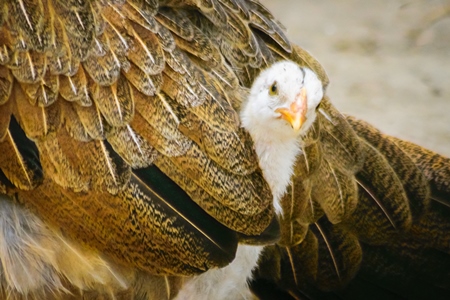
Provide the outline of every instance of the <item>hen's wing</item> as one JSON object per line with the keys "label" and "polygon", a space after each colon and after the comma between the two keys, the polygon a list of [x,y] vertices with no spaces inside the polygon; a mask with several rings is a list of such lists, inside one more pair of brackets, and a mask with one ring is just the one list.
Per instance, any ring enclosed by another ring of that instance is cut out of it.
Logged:
{"label": "hen's wing", "polygon": [[[310,184],[314,186],[318,180],[309,174],[309,186],[302,182],[302,192],[307,192],[309,216],[316,214],[312,221],[296,218],[297,223],[303,225],[303,237],[294,243],[268,248],[262,257],[252,289],[264,300],[269,293],[290,299],[445,299],[450,295],[450,245],[447,233],[450,225],[450,159],[411,143],[382,134],[366,122],[350,117],[333,117],[329,114],[332,119],[337,120],[353,131],[346,136],[356,134],[360,138],[365,154],[359,169],[353,174],[347,174],[349,181],[353,180],[356,190],[340,183],[340,193],[330,193],[334,198],[343,195],[340,206],[334,210],[323,204],[328,194],[324,193],[318,194],[323,199],[315,200],[316,191],[308,190]],[[349,206],[349,190],[355,193],[356,200],[352,212],[336,222],[334,212]],[[325,164],[333,169],[337,164],[328,164],[326,156],[318,165]],[[332,185],[327,178],[324,184],[328,190]],[[342,182],[342,174],[335,177],[337,183]],[[321,145],[326,149],[327,140],[321,139]],[[343,145],[341,137],[332,143]],[[293,189],[301,190],[294,180]],[[336,154],[339,155],[339,147],[335,144]]]}
{"label": "hen's wing", "polygon": [[259,71],[283,55],[315,70],[326,85],[327,79],[319,64],[302,49],[291,46],[282,29],[267,10],[255,1],[248,1],[68,0],[18,0],[0,2],[0,191],[3,204],[0,259],[3,267],[0,277],[4,293],[29,293],[43,290],[64,292],[65,287],[83,290],[125,288],[142,282],[140,272],[156,275],[191,275],[228,264],[234,257],[238,242],[271,243],[278,238],[278,225],[274,218],[271,193],[263,178],[248,134],[240,128],[237,110],[250,84]]}

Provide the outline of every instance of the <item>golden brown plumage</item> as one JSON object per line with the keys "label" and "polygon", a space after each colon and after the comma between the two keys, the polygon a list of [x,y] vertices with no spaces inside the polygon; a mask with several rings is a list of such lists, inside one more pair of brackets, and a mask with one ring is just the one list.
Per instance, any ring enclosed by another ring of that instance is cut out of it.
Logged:
{"label": "golden brown plumage", "polygon": [[[260,71],[279,59],[289,59],[314,71],[326,88],[328,79],[320,64],[304,50],[289,42],[281,26],[261,4],[252,0],[16,0],[0,2],[0,202],[2,215],[0,225],[1,294],[3,298],[85,298],[114,297],[121,299],[173,298],[187,278],[228,264],[233,260],[238,243],[271,245],[281,236],[277,245],[266,248],[257,278],[268,278],[295,295],[302,290],[339,288],[348,283],[365,263],[365,253],[374,253],[372,262],[381,257],[368,246],[391,245],[393,254],[404,245],[449,252],[446,233],[449,216],[446,210],[435,210],[435,205],[448,201],[448,160],[412,144],[377,134],[370,126],[342,116],[325,96],[319,107],[318,118],[303,140],[302,155],[298,157],[292,184],[282,202],[284,214],[277,223],[272,204],[272,195],[259,167],[250,135],[240,127],[239,109],[254,79]],[[270,275],[264,274],[264,261],[279,267]]]}

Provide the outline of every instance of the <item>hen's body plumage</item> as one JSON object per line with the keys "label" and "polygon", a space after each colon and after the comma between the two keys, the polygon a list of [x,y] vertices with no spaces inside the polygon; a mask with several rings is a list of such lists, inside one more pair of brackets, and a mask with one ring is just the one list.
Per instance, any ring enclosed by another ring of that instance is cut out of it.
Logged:
{"label": "hen's body plumage", "polygon": [[0,285],[2,298],[21,299],[81,298],[152,299],[174,298],[190,278],[210,270],[225,267],[234,259],[238,245],[278,245],[265,248],[255,277],[254,290],[260,280],[265,280],[297,296],[340,288],[368,265],[401,266],[376,270],[374,277],[420,270],[427,274],[424,264],[408,264],[409,260],[436,263],[437,251],[442,265],[433,271],[438,280],[426,285],[448,291],[448,236],[449,163],[447,159],[388,137],[371,134],[370,127],[347,121],[324,97],[318,108],[317,118],[305,134],[287,193],[281,200],[283,215],[278,222],[274,212],[272,194],[259,166],[249,133],[240,126],[239,115],[241,104],[254,80],[261,71],[280,59],[289,59],[312,70],[326,89],[328,80],[320,64],[305,51],[289,42],[280,26],[266,9],[254,0],[149,0],[97,0],[85,1],[37,0],[0,1]]}

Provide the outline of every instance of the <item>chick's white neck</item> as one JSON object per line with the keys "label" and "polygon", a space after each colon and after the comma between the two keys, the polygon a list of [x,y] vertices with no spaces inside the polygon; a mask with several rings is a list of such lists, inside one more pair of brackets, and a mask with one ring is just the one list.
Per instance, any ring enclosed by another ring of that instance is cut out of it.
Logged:
{"label": "chick's white neck", "polygon": [[250,133],[253,138],[256,152],[259,159],[259,164],[264,176],[272,191],[275,210],[277,214],[281,214],[282,212],[280,201],[286,190],[291,178],[296,157],[300,152],[299,138],[296,138],[274,135],[268,132],[256,131]]}

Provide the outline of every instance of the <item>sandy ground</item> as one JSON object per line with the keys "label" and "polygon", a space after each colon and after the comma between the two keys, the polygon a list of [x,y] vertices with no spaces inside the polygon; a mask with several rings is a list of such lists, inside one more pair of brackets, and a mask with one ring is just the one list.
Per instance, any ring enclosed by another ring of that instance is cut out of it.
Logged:
{"label": "sandy ground", "polygon": [[322,63],[330,78],[331,83],[327,91],[333,102],[341,111],[361,118],[373,124],[386,133],[412,141],[450,157],[450,14],[433,23],[428,21],[440,14],[445,6],[450,7],[450,0],[384,0],[374,1],[352,0],[282,0],[278,1],[260,0],[287,29],[287,33],[290,39],[310,52]]}

